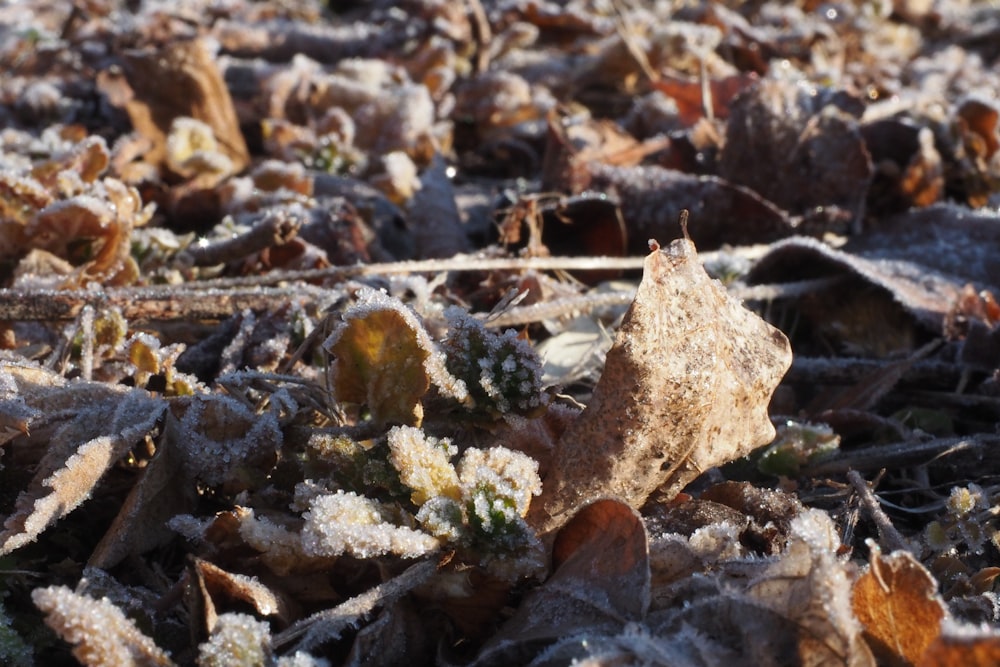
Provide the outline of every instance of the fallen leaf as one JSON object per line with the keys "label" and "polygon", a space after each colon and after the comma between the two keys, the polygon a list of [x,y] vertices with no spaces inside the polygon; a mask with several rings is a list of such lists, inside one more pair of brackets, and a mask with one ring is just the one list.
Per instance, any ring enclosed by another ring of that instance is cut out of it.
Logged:
{"label": "fallen leaf", "polygon": [[249,152],[241,132],[231,97],[207,41],[203,39],[177,41],[161,49],[150,49],[128,53],[125,59],[127,80],[135,96],[125,104],[133,126],[153,142],[153,148],[145,157],[146,161],[157,164],[167,157],[167,137],[175,118],[188,117],[203,122],[210,128],[223,153],[231,160],[233,173],[241,171],[250,163]]}
{"label": "fallen leaf", "polygon": [[113,522],[90,556],[88,566],[107,570],[116,565],[128,556],[146,551],[166,543],[175,535],[167,525],[167,521],[178,514],[193,511],[196,497],[195,484],[184,481],[182,460],[175,450],[176,420],[169,419],[163,436],[159,440],[156,454],[144,468],[141,479],[133,487]]}
{"label": "fallen leaf", "polygon": [[192,567],[200,585],[209,595],[205,602],[210,608],[212,613],[206,615],[209,633],[214,629],[215,607],[222,602],[241,602],[251,605],[260,616],[272,616],[285,625],[291,621],[291,613],[284,599],[254,577],[229,572],[205,560],[195,559]]}
{"label": "fallen leaf", "polygon": [[990,667],[1000,664],[1000,637],[995,630],[957,625],[946,621],[943,625],[942,631],[929,645],[917,664],[921,667]]}
{"label": "fallen leaf", "polygon": [[775,432],[765,412],[770,396],[790,364],[792,355],[785,336],[745,308],[704,272],[691,240],[675,240],[668,249],[655,249],[645,260],[644,276],[632,305],[626,314],[590,404],[559,440],[553,460],[558,462],[543,481],[543,494],[533,503],[527,520],[542,533],[560,525],[576,507],[592,498],[611,494],[638,508],[657,487],[672,496],[703,471],[742,456],[773,439]]}
{"label": "fallen leaf", "polygon": [[885,556],[876,548],[872,551],[870,567],[854,585],[852,595],[854,612],[865,628],[865,636],[880,665],[911,665],[920,663],[921,657],[941,633],[941,624],[946,615],[945,607],[937,592],[937,585],[933,577],[909,552],[897,551]]}
{"label": "fallen leaf", "polygon": [[736,98],[731,107],[725,142],[719,160],[719,175],[732,183],[748,187],[793,214],[821,214],[824,218],[835,209],[844,212],[849,220],[856,220],[862,215],[867,191],[873,174],[873,168],[856,119],[851,115],[860,104],[830,90],[819,90],[794,81],[765,79]]}

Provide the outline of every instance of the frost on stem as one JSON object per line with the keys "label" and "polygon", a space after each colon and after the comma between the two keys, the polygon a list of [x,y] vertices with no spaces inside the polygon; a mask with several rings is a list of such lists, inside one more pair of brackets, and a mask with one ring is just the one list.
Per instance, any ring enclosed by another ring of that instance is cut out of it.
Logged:
{"label": "frost on stem", "polygon": [[478,321],[456,306],[444,312],[450,327],[443,346],[447,357],[447,370],[465,383],[479,410],[495,415],[510,413],[533,416],[546,407],[547,397],[542,390],[542,365],[533,349],[512,330],[499,333],[488,330]]}
{"label": "frost on stem", "polygon": [[321,496],[314,499],[304,517],[306,522],[302,532],[302,541],[306,554],[316,556],[334,556],[346,553],[358,558],[369,558],[390,553],[408,558],[415,558],[438,548],[438,541],[429,535],[412,529],[391,524],[383,517],[378,504],[369,499],[351,492],[339,491],[335,494]]}
{"label": "frost on stem", "polygon": [[272,664],[272,652],[270,644],[271,633],[268,623],[260,621],[249,615],[236,613],[226,613],[220,615],[208,641],[200,645],[197,661],[198,667],[229,667],[235,665],[250,667],[264,667]]}
{"label": "frost on stem", "polygon": [[102,667],[106,665],[173,665],[167,654],[135,626],[119,608],[106,599],[97,600],[75,593],[64,585],[35,589],[32,594],[33,603],[46,615],[45,622],[65,641],[74,645],[73,654],[82,664],[91,667]]}

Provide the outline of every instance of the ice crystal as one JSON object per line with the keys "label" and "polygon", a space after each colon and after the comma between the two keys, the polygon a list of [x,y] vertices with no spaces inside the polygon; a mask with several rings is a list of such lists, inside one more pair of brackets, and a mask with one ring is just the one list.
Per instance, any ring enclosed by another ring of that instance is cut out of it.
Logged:
{"label": "ice crystal", "polygon": [[270,645],[270,627],[266,622],[260,621],[249,615],[236,613],[227,613],[220,615],[208,641],[200,645],[197,661],[198,667],[229,667],[236,665],[247,667],[264,667],[272,663],[272,653]]}
{"label": "ice crystal", "polygon": [[424,530],[441,540],[455,544],[459,543],[466,535],[467,531],[465,514],[461,503],[451,498],[438,496],[430,499],[421,506],[416,516],[417,521],[421,524]]}
{"label": "ice crystal", "polygon": [[542,365],[534,350],[512,330],[499,333],[488,330],[478,321],[456,306],[445,311],[450,328],[444,344],[449,372],[464,381],[476,403],[477,409],[496,414],[512,413],[532,416],[547,405],[547,398],[542,389]]}
{"label": "ice crystal", "polygon": [[439,543],[431,536],[413,529],[393,525],[384,519],[376,502],[352,492],[339,491],[335,494],[318,497],[310,505],[310,509],[304,516],[306,522],[302,532],[302,541],[306,553],[315,556],[334,556],[346,553],[359,558],[367,558],[390,553],[409,558],[421,556],[437,548]]}
{"label": "ice crystal", "polygon": [[425,435],[421,429],[410,427],[394,427],[388,433],[389,460],[399,472],[401,482],[413,490],[411,499],[414,504],[421,505],[436,496],[445,496],[455,499],[460,497],[458,474],[449,459],[457,453],[457,448],[447,439],[440,440]]}

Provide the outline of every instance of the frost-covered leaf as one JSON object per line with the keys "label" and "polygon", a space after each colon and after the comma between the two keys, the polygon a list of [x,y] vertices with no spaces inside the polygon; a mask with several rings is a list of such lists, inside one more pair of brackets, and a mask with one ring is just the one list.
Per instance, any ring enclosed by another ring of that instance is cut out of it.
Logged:
{"label": "frost-covered leaf", "polygon": [[376,502],[352,492],[339,491],[335,494],[317,496],[310,504],[310,509],[303,515],[306,522],[302,530],[302,541],[305,553],[314,556],[334,556],[346,553],[359,558],[369,558],[390,553],[409,558],[420,556],[439,548],[438,541],[430,535],[407,527],[394,525],[387,520]]}
{"label": "frost-covered leaf", "polygon": [[46,615],[45,622],[65,641],[74,645],[73,654],[86,667],[105,667],[111,665],[128,667],[165,666],[174,664],[166,654],[112,603],[105,598],[98,600],[75,593],[64,585],[33,590],[32,599],[36,606]]}
{"label": "frost-covered leaf", "polygon": [[177,425],[177,445],[189,475],[210,485],[224,485],[239,490],[254,486],[262,481],[275,462],[283,441],[283,435],[275,409],[270,408],[258,413],[237,399],[222,394],[200,394],[192,397],[186,402],[184,412]]}
{"label": "frost-covered leaf", "polygon": [[691,241],[682,238],[666,249],[656,249],[646,258],[642,282],[609,353],[602,376],[584,413],[566,430],[556,448],[553,469],[548,472],[541,497],[532,506],[529,521],[543,533],[557,526],[582,502],[603,495],[616,495],[638,508],[657,487],[673,495],[702,471],[740,457],[775,437],[766,409],[771,395],[792,360],[786,336],[749,311],[704,272]]}
{"label": "frost-covered leaf", "polygon": [[[255,577],[229,572],[205,560],[196,559],[193,566],[200,585],[209,595],[228,601],[236,601],[248,604],[261,616],[273,616],[282,622],[287,624],[290,620],[290,613],[285,600]],[[214,611],[215,601],[211,599],[205,602],[213,607],[213,613],[207,616],[209,628],[214,626]]]}
{"label": "frost-covered leaf", "polygon": [[853,610],[864,626],[866,639],[881,664],[918,664],[927,649],[940,635],[942,622],[946,615],[946,608],[937,593],[937,586],[931,574],[909,552],[899,551],[885,556],[873,545],[869,569],[853,584]]}
{"label": "frost-covered leaf", "polygon": [[[682,549],[671,548],[672,558],[655,557],[653,579],[659,582],[653,594],[654,608],[646,622],[654,635],[678,639],[691,629],[733,657],[758,665],[806,664],[875,665],[874,661],[862,637],[862,628],[851,610],[848,567],[835,556],[839,543],[833,524],[823,511],[808,510],[791,520],[786,550],[776,556],[760,559],[744,559],[738,530],[732,525],[718,524],[697,530]],[[664,582],[657,571],[663,566],[674,571]],[[684,642],[691,648],[689,635]]]}
{"label": "frost-covered leaf", "polygon": [[271,634],[268,622],[258,620],[246,614],[228,613],[220,616],[208,640],[200,645],[196,662],[199,667],[230,667],[237,665],[248,667],[266,667],[272,663]]}
{"label": "frost-covered leaf", "polygon": [[375,421],[380,424],[393,423],[419,426],[423,416],[421,400],[433,382],[443,394],[463,401],[467,395],[465,385],[446,370],[443,355],[438,351],[415,315],[398,300],[378,291],[367,289],[360,293],[358,303],[344,314],[344,320],[323,344],[334,358],[336,398],[340,401],[367,405]]}
{"label": "frost-covered leaf", "polygon": [[916,664],[920,667],[989,667],[1000,664],[1000,637],[995,628],[965,626],[946,620],[942,625],[941,632],[930,644]]}
{"label": "frost-covered leaf", "polygon": [[542,366],[539,357],[527,342],[519,339],[513,329],[501,333],[490,330],[456,306],[445,311],[449,324],[448,334],[443,344],[447,357],[447,369],[465,383],[478,410],[500,415],[512,412],[516,414],[534,416],[545,409],[548,397],[542,391]]}
{"label": "frost-covered leaf", "polygon": [[399,472],[401,482],[413,490],[411,501],[417,505],[422,505],[430,499],[439,496],[445,496],[456,500],[461,496],[458,474],[449,459],[457,453],[457,448],[447,439],[439,440],[426,435],[422,430],[412,427],[401,426],[391,428],[388,434],[389,461]]}
{"label": "frost-covered leaf", "polygon": [[4,529],[0,536],[0,554],[6,554],[32,541],[53,522],[69,513],[89,497],[94,487],[108,469],[126,452],[154,428],[165,410],[165,403],[142,391],[98,383],[76,382],[68,385],[57,397],[76,409],[72,415],[55,413],[60,419],[69,419],[51,435],[48,450],[39,464],[31,484],[18,497],[14,511],[4,520]]}
{"label": "frost-covered leaf", "polygon": [[125,60],[125,71],[134,95],[125,105],[135,129],[152,142],[153,148],[145,157],[147,162],[159,164],[167,155],[167,137],[174,119],[181,117],[188,117],[204,123],[210,128],[221,149],[231,162],[233,172],[241,171],[249,162],[248,150],[242,134],[230,94],[214,56],[210,42],[202,38],[184,40],[174,40],[165,48],[153,48],[129,52]]}
{"label": "frost-covered leaf", "polygon": [[298,640],[296,648],[300,650],[308,650],[323,643],[337,639],[343,631],[365,618],[378,607],[387,607],[432,577],[437,570],[438,564],[433,561],[425,561],[412,566],[397,576],[333,608],[318,612],[294,624],[274,638],[274,645],[280,647],[288,643]]}
{"label": "frost-covered leaf", "polygon": [[635,511],[619,501],[602,499],[584,507],[561,529],[556,539],[553,552],[554,574],[522,602],[513,618],[487,643],[476,664],[484,665],[520,662],[540,646],[572,635],[615,636],[628,623],[642,621],[649,603],[649,568],[647,536],[641,519]]}

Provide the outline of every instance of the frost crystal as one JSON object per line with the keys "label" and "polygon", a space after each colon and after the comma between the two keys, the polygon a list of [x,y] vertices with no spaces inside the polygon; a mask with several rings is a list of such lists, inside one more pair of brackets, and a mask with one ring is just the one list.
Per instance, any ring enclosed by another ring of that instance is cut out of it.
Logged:
{"label": "frost crystal", "polygon": [[449,459],[457,453],[457,448],[446,439],[439,440],[425,435],[421,429],[410,427],[394,427],[388,432],[389,460],[399,472],[401,482],[413,490],[411,499],[414,504],[421,505],[436,496],[445,496],[455,499],[460,497],[458,476]]}
{"label": "frost crystal", "polygon": [[249,615],[236,613],[227,613],[219,616],[217,623],[208,641],[200,645],[197,661],[198,667],[230,667],[236,665],[247,667],[264,667],[271,664],[272,658],[270,643],[270,627],[266,622],[260,621]]}
{"label": "frost crystal", "polygon": [[316,498],[304,516],[306,522],[302,532],[302,543],[307,554],[317,556],[334,556],[347,553],[358,558],[367,558],[392,553],[403,557],[414,558],[425,554],[439,547],[437,540],[427,534],[408,528],[392,525],[384,520],[375,502],[351,492],[338,491],[337,493]]}
{"label": "frost crystal", "polygon": [[464,381],[476,403],[476,407],[489,413],[502,414],[511,412],[522,415],[532,415],[547,405],[547,398],[542,389],[542,365],[534,350],[512,330],[498,333],[488,330],[478,321],[457,307],[452,307],[445,312],[450,328],[444,344],[449,372]]}

